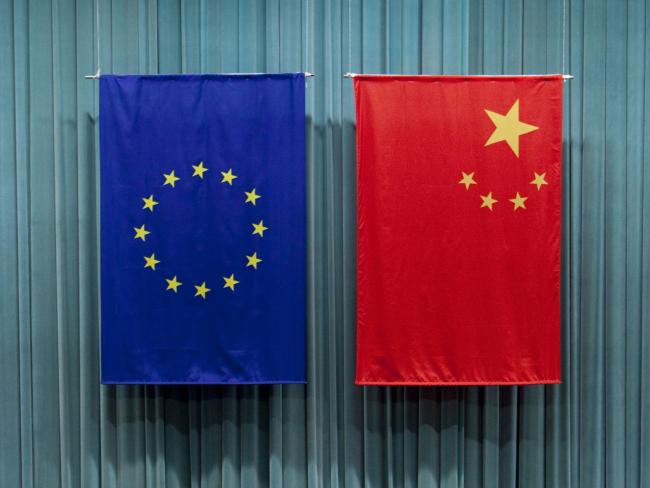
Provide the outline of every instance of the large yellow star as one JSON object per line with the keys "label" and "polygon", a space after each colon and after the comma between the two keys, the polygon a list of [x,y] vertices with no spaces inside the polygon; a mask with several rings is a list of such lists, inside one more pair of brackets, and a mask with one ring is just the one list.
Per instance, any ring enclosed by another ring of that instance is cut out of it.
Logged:
{"label": "large yellow star", "polygon": [[263,237],[263,235],[264,231],[268,230],[268,228],[264,226],[263,221],[262,219],[258,224],[252,223],[254,230],[252,234],[253,235],[257,234]]}
{"label": "large yellow star", "polygon": [[229,169],[227,172],[221,171],[222,178],[221,182],[224,183],[228,183],[231,187],[232,185],[233,180],[237,178],[237,176],[232,173],[232,169]]}
{"label": "large yellow star", "polygon": [[196,290],[195,296],[200,296],[204,299],[206,298],[206,294],[212,289],[207,288],[206,283],[204,282],[200,285],[194,285]]}
{"label": "large yellow star", "polygon": [[175,173],[173,169],[169,174],[163,174],[165,181],[163,185],[164,186],[169,184],[173,187],[175,187],[175,185],[176,181],[180,180],[180,178],[175,176]]}
{"label": "large yellow star", "polygon": [[457,183],[462,184],[464,184],[467,190],[469,189],[470,185],[474,185],[478,183],[473,179],[475,172],[470,173],[468,174],[464,172],[460,172],[462,173],[462,179]]}
{"label": "large yellow star", "polygon": [[192,176],[198,176],[202,179],[203,179],[203,175],[207,170],[208,172],[208,168],[204,167],[203,162],[202,160],[198,165],[192,165],[194,171]]}
{"label": "large yellow star", "polygon": [[515,198],[511,199],[508,200],[514,204],[514,208],[515,212],[518,208],[521,208],[526,209],[525,202],[526,201],[528,197],[524,197],[519,194],[519,192],[517,192]]}
{"label": "large yellow star", "polygon": [[146,239],[146,235],[150,234],[151,232],[146,230],[144,223],[140,228],[135,227],[133,228],[136,234],[135,233],[134,239],[140,239],[143,241],[147,240]]}
{"label": "large yellow star", "polygon": [[261,195],[256,194],[256,189],[254,188],[249,192],[245,192],[246,196],[246,199],[245,203],[249,202],[256,206],[256,200],[262,197],[261,196]]}
{"label": "large yellow star", "polygon": [[524,123],[519,120],[519,100],[517,99],[509,110],[506,115],[499,114],[486,109],[485,111],[495,125],[495,129],[485,144],[487,146],[502,141],[506,141],[516,156],[519,157],[519,136],[529,133],[538,129],[539,127]]}
{"label": "large yellow star", "polygon": [[144,268],[148,268],[148,267],[154,270],[156,266],[160,261],[155,258],[155,253],[152,253],[152,255],[148,257],[146,255],[144,258],[146,262]]}
{"label": "large yellow star", "polygon": [[143,208],[144,209],[148,209],[152,212],[154,211],[154,207],[159,203],[155,201],[152,194],[147,198],[142,198],[145,204]]}
{"label": "large yellow star", "polygon": [[493,209],[493,205],[498,202],[497,200],[492,197],[492,192],[489,192],[487,195],[483,196],[481,194],[480,198],[482,199],[483,203],[482,203],[480,208],[487,207],[491,212]]}
{"label": "large yellow star", "polygon": [[235,285],[239,283],[234,277],[234,274],[231,274],[230,277],[223,277],[224,281],[225,281],[224,288],[229,288],[233,291],[234,291]]}
{"label": "large yellow star", "polygon": [[540,190],[542,185],[548,185],[548,184],[545,179],[545,177],[546,173],[542,173],[541,175],[534,172],[534,174],[535,178],[529,183],[537,186],[538,191]]}
{"label": "large yellow star", "polygon": [[176,294],[177,292],[177,288],[183,284],[177,280],[177,276],[175,276],[171,279],[166,279],[166,281],[168,285],[166,289],[167,290],[173,290]]}
{"label": "large yellow star", "polygon": [[257,265],[263,261],[257,257],[257,253],[256,252],[249,256],[247,255],[246,257],[248,261],[246,265],[246,267],[252,266],[255,269],[257,269]]}

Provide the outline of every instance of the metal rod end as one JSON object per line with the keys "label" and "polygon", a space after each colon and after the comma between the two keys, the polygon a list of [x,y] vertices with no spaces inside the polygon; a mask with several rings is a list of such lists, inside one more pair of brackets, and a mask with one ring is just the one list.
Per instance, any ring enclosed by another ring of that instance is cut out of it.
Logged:
{"label": "metal rod end", "polygon": [[95,80],[100,78],[100,70],[98,67],[96,74],[92,75],[85,75],[84,78],[86,79]]}

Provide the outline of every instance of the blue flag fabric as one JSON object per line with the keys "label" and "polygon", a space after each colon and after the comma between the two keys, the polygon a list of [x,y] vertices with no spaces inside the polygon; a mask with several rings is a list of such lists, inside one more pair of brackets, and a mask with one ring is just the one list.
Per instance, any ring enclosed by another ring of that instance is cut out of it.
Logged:
{"label": "blue flag fabric", "polygon": [[108,384],[305,383],[305,155],[304,74],[298,74],[256,75],[101,76],[100,81],[102,382]]}

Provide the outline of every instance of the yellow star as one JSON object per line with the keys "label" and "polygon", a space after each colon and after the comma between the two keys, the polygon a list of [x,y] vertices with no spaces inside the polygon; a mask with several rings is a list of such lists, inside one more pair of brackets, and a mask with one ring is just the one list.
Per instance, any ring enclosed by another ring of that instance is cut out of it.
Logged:
{"label": "yellow star", "polygon": [[154,206],[158,204],[158,202],[154,200],[153,195],[149,195],[151,196],[147,198],[142,198],[145,204],[143,208],[144,209],[149,209],[152,213],[154,210]]}
{"label": "yellow star", "polygon": [[145,266],[143,267],[148,268],[148,267],[154,270],[156,266],[160,261],[155,258],[155,253],[152,253],[152,255],[148,257],[146,255],[144,258],[146,262]]}
{"label": "yellow star", "polygon": [[519,136],[529,133],[538,129],[539,127],[524,123],[519,120],[519,100],[517,99],[509,110],[506,115],[499,114],[486,109],[485,111],[495,125],[495,129],[488,140],[484,145],[487,146],[502,141],[506,141],[516,156],[519,157]]}
{"label": "yellow star", "polygon": [[194,171],[192,176],[198,176],[202,179],[203,179],[203,175],[208,169],[203,166],[203,161],[202,161],[197,165],[192,165]]}
{"label": "yellow star", "polygon": [[206,294],[212,289],[207,288],[206,283],[204,282],[200,285],[194,285],[196,289],[195,297],[196,296],[200,296],[204,299],[206,298]]}
{"label": "yellow star", "polygon": [[133,229],[134,229],[136,233],[134,237],[134,239],[140,239],[143,241],[147,240],[146,239],[146,235],[150,234],[151,232],[146,230],[144,223],[142,226],[138,228],[134,227]]}
{"label": "yellow star", "polygon": [[529,183],[537,186],[538,191],[540,190],[542,185],[548,185],[548,184],[545,179],[545,177],[546,173],[542,173],[541,175],[534,172],[535,178]]}
{"label": "yellow star", "polygon": [[522,197],[517,191],[515,198],[511,199],[508,200],[512,202],[513,202],[515,211],[519,208],[521,208],[526,209],[525,205],[525,201],[526,201],[528,197]]}
{"label": "yellow star", "polygon": [[234,274],[231,274],[230,277],[223,277],[224,281],[225,281],[224,288],[229,288],[233,291],[234,291],[235,285],[239,283],[234,277]]}
{"label": "yellow star", "polygon": [[233,180],[237,178],[237,176],[232,173],[232,169],[229,169],[227,172],[221,171],[222,178],[221,182],[224,183],[228,183],[231,187],[232,185]]}
{"label": "yellow star", "polygon": [[477,183],[473,178],[475,172],[470,173],[468,174],[464,172],[460,172],[462,173],[462,179],[457,183],[462,184],[464,184],[467,190],[469,189],[470,185],[477,184]]}
{"label": "yellow star", "polygon": [[163,185],[164,186],[169,184],[173,187],[175,187],[175,185],[176,181],[180,180],[180,178],[175,176],[175,172],[173,170],[168,174],[163,174],[165,179],[165,181]]}
{"label": "yellow star", "polygon": [[248,262],[246,266],[247,267],[251,266],[255,269],[257,269],[257,266],[262,260],[258,258],[256,252],[250,256],[246,256]]}
{"label": "yellow star", "polygon": [[256,194],[256,190],[254,187],[251,192],[245,192],[247,198],[246,199],[245,203],[249,202],[256,206],[256,200],[260,198],[261,198],[261,196]]}
{"label": "yellow star", "polygon": [[483,201],[480,208],[487,207],[488,207],[491,212],[493,210],[492,206],[499,201],[495,200],[492,196],[492,192],[489,192],[487,195],[483,196],[481,195],[480,197]]}
{"label": "yellow star", "polygon": [[183,284],[177,280],[177,276],[175,276],[171,279],[166,279],[166,281],[168,285],[166,289],[167,290],[173,290],[176,294],[177,292],[177,288]]}
{"label": "yellow star", "polygon": [[269,229],[263,225],[263,220],[259,220],[261,221],[257,224],[254,223],[252,224],[255,230],[253,231],[253,235],[257,234],[263,237],[264,230],[265,231]]}

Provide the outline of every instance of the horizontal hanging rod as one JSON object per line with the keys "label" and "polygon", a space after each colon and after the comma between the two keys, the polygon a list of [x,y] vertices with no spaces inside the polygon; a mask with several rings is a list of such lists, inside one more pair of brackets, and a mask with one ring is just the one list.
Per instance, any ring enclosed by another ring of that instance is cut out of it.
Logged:
{"label": "horizontal hanging rod", "polygon": [[[403,76],[437,76],[435,75],[391,75],[373,74],[369,74],[365,76],[398,76],[396,77]],[[349,72],[344,74],[344,78],[353,78],[357,76],[361,76],[362,74]],[[545,75],[475,75],[478,76],[520,76],[547,76]],[[573,75],[564,74],[562,76],[564,80],[570,80],[575,79]],[[470,75],[451,75],[454,76],[472,76]]]}
{"label": "horizontal hanging rod", "polygon": [[[100,78],[101,74],[99,68],[96,73],[97,74],[91,75],[85,75],[84,78],[88,80],[96,80]],[[264,74],[262,73],[221,73],[219,74],[226,75],[245,75],[260,74]],[[313,77],[316,75],[310,72],[304,72],[304,76],[307,77]]]}

